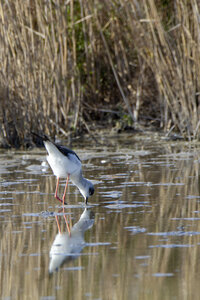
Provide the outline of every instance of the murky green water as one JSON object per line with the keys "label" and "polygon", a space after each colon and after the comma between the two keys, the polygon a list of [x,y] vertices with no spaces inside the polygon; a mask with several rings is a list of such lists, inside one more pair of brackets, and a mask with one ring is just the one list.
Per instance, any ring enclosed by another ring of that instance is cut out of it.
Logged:
{"label": "murky green water", "polygon": [[[14,151],[0,151],[0,293],[1,299],[38,299],[42,300],[67,299],[121,299],[199,299],[200,263],[200,203],[199,180],[199,146],[186,143],[161,141],[145,137],[133,137],[127,136],[112,140],[108,139],[103,140],[104,145],[96,147],[92,142],[74,148],[82,160],[84,175],[95,183],[96,192],[89,201],[89,207],[85,209],[82,197],[75,187],[70,184],[67,197],[68,205],[63,212],[59,202],[53,198],[56,180],[50,169],[44,167],[45,151],[41,149],[24,152]],[[62,179],[59,194],[63,192],[65,181]],[[66,219],[70,228],[70,236],[66,223]],[[59,233],[57,221],[60,227]]]}

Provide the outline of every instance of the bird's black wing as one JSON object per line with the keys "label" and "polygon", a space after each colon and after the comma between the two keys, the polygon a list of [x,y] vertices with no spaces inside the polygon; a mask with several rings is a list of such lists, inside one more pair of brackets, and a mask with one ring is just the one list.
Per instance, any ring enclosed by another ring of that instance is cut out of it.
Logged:
{"label": "bird's black wing", "polygon": [[77,154],[72,150],[71,150],[64,146],[59,145],[51,141],[45,134],[41,135],[37,134],[33,132],[31,132],[32,134],[33,135],[39,139],[39,140],[43,142],[45,141],[49,141],[54,144],[63,155],[68,156],[68,154],[72,154],[76,156],[77,157],[79,161],[81,161]]}
{"label": "bird's black wing", "polygon": [[66,156],[69,156],[67,155],[71,154],[75,155],[78,159],[80,161],[81,161],[77,154],[72,150],[68,149],[67,147],[56,144],[54,144],[58,149],[60,152]]}

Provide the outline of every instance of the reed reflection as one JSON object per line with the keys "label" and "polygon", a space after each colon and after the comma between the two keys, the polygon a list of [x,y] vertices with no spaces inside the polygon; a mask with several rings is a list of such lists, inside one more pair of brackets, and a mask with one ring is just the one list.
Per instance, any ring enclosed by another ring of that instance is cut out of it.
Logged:
{"label": "reed reflection", "polygon": [[58,270],[60,266],[78,257],[83,249],[86,245],[84,238],[84,233],[93,226],[94,222],[94,212],[87,208],[86,207],[80,217],[79,221],[70,229],[66,216],[63,208],[63,217],[65,221],[66,225],[66,231],[62,233],[58,217],[56,214],[56,219],[58,228],[58,232],[51,247],[50,254],[49,273],[53,273],[53,272]]}

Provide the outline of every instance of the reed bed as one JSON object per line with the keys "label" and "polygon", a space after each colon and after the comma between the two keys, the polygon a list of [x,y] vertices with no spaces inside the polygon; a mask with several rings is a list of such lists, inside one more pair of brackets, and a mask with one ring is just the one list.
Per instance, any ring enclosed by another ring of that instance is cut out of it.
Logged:
{"label": "reed bed", "polygon": [[172,1],[136,0],[129,1],[123,0],[114,1],[98,0],[93,1],[71,0],[66,1],[18,0],[14,1],[9,0],[0,2],[0,101],[1,105],[0,122],[0,130],[1,145],[8,146],[29,146],[31,142],[30,131],[44,132],[51,135],[63,134],[68,137],[70,133],[92,132],[108,124],[122,128],[139,124],[148,125],[153,124],[163,129],[168,133],[177,132],[184,138],[190,139],[199,138],[199,75],[200,70],[199,11],[199,3],[195,0],[180,0]]}
{"label": "reed bed", "polygon": [[[174,130],[179,132],[181,136],[190,139],[199,138],[199,82],[200,68],[199,63],[200,55],[199,48],[200,44],[199,35],[199,4],[196,0],[186,1],[176,0],[170,10],[170,1],[167,2],[170,16],[163,18],[164,17],[156,7],[156,2],[152,0],[144,1],[145,19],[140,21],[141,32],[146,27],[146,33],[143,31],[149,37],[145,39],[146,41],[146,47],[141,51],[142,55],[146,61],[150,66],[155,77],[160,97],[162,121],[163,125],[166,130]],[[142,22],[146,23],[144,28]]]}

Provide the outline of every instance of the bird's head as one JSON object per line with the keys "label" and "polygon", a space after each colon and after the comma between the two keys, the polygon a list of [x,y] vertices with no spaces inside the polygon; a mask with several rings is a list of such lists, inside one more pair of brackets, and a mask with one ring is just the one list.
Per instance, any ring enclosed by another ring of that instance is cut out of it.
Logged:
{"label": "bird's head", "polygon": [[89,180],[85,179],[85,183],[83,187],[79,188],[81,193],[85,199],[85,203],[87,204],[88,200],[88,198],[94,194],[94,185]]}

